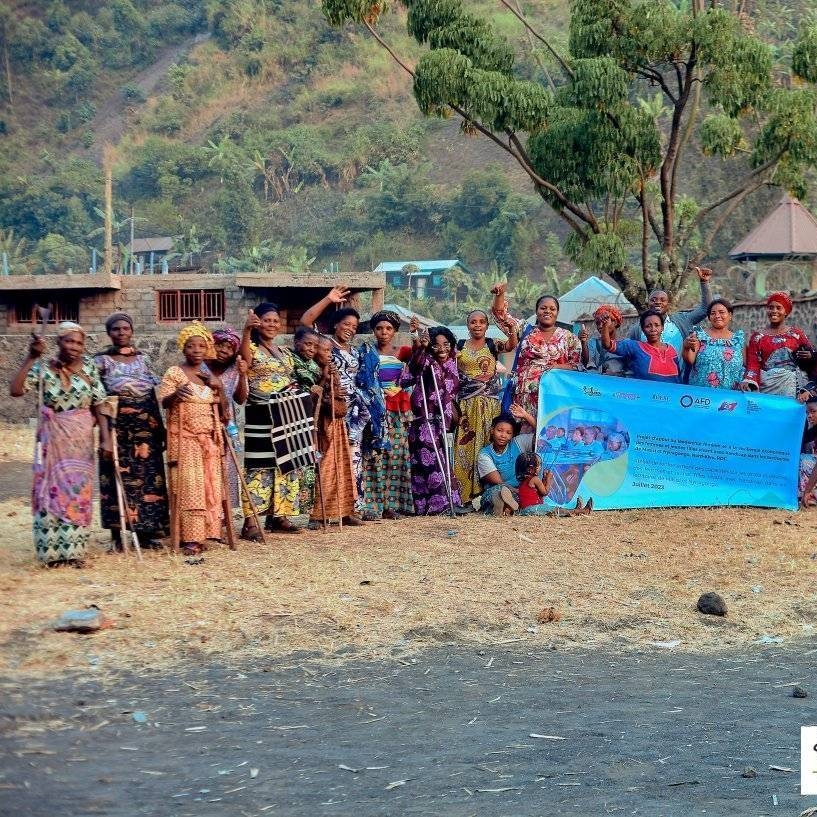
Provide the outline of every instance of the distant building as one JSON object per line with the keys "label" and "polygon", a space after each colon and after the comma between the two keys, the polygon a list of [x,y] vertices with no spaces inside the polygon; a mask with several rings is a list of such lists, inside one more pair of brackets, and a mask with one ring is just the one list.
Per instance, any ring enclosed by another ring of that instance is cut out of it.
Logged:
{"label": "distant building", "polygon": [[[79,321],[89,333],[104,333],[104,321],[113,311],[124,310],[133,316],[139,337],[174,335],[187,321],[201,320],[214,328],[229,324],[239,330],[244,324],[248,310],[261,301],[274,301],[281,308],[282,334],[292,334],[305,310],[322,297],[338,280],[338,274],[312,273],[294,275],[288,272],[211,274],[207,273],[171,272],[163,275],[109,275],[99,272],[86,274],[24,275],[0,276],[0,335],[22,335],[31,332],[37,321],[34,307],[51,305],[50,325],[65,320]],[[360,293],[371,292],[373,310],[382,308],[386,280],[381,274],[372,272],[345,273],[342,278],[351,291],[347,305],[360,308]]]}
{"label": "distant building", "polygon": [[412,297],[418,299],[427,298],[448,297],[450,293],[446,286],[446,273],[453,268],[458,268],[469,275],[473,274],[471,270],[457,259],[437,260],[391,261],[381,262],[373,272],[384,274],[387,284],[399,290],[407,291]]}

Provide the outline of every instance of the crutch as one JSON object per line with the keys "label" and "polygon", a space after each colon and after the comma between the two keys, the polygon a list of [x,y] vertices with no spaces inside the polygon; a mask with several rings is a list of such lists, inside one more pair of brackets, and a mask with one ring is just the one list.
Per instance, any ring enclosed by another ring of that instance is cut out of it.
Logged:
{"label": "crutch", "polygon": [[[221,502],[224,527],[228,546],[230,550],[236,550],[235,537],[232,522],[232,508],[229,493],[229,483],[226,459],[223,453],[219,452],[219,461],[221,473]],[[217,432],[219,427],[226,432],[222,423],[218,404],[214,403],[213,408],[214,432],[213,441],[217,449],[219,445],[219,438],[223,436]]]}
{"label": "crutch", "polygon": [[317,484],[320,501],[322,517],[322,522],[324,533],[327,529],[327,519],[325,501],[322,483],[319,458],[318,435],[317,428],[318,424],[323,392],[321,390],[321,396],[315,399],[315,407],[313,413],[313,449],[315,453],[315,468]]}
{"label": "crutch", "polygon": [[[429,436],[431,440],[437,462],[443,476],[451,517],[455,516],[453,498],[448,470],[444,465],[437,445],[428,410],[428,403],[423,374],[421,371],[419,379],[424,409],[424,418],[429,431]],[[441,400],[434,375],[433,369],[431,369],[433,379],[441,411],[440,418],[440,424],[443,436],[445,438],[445,423]]]}
{"label": "crutch", "polygon": [[[335,451],[335,458],[336,494],[336,499],[338,514],[338,520],[339,530],[343,529],[343,518],[341,506],[341,500],[339,492],[341,487],[340,472],[340,459]],[[335,414],[334,369],[330,363],[329,373],[330,379],[330,396],[331,410],[332,430],[333,436],[335,432],[335,424],[336,416]],[[353,482],[354,484],[355,476],[353,467]]]}
{"label": "crutch", "polygon": [[179,498],[180,464],[183,448],[181,433],[182,429],[182,413],[184,404],[181,400],[170,410],[169,422],[172,418],[173,408],[176,408],[177,446],[176,461],[168,461],[168,470],[171,475],[170,507],[171,519],[171,551],[177,554],[180,544],[180,519]]}
{"label": "crutch", "polygon": [[451,516],[455,516],[453,497],[453,477],[451,461],[451,452],[448,443],[448,435],[445,424],[445,416],[439,386],[436,378],[436,374],[432,364],[430,368],[431,374],[440,414],[441,427],[445,452],[445,476]]}
{"label": "crutch", "polygon": [[129,532],[132,540],[132,544],[138,560],[142,562],[142,555],[137,533],[132,521],[131,511],[127,499],[119,463],[117,429],[118,399],[113,405],[113,415],[108,418],[110,432],[112,439],[113,467],[116,485],[117,497],[120,519],[120,535],[123,546],[123,550],[127,550],[126,533]]}
{"label": "crutch", "polygon": [[226,429],[222,424],[222,429],[225,447],[228,451],[236,470],[240,486],[251,510],[252,517],[255,523],[257,529],[261,535],[262,544],[267,544],[261,524],[254,505],[251,498],[248,487],[242,473],[235,451],[232,446],[232,442]]}

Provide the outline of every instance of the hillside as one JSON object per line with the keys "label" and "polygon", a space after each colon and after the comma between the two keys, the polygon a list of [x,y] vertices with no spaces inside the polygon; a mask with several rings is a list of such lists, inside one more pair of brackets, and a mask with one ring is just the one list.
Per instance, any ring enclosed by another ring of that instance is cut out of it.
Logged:
{"label": "hillside", "polygon": [[[126,241],[131,207],[136,215],[136,235],[177,235],[179,255],[202,254],[220,269],[322,266],[338,261],[341,270],[372,266],[387,258],[459,257],[476,269],[539,281],[570,277],[573,267],[559,249],[566,228],[534,192],[523,172],[487,139],[460,134],[458,122],[423,118],[412,96],[410,80],[373,39],[350,25],[340,30],[327,26],[318,4],[252,0],[115,1],[110,3],[16,0],[0,10],[2,54],[6,67],[0,108],[0,241],[14,272],[87,268],[91,247],[101,248],[102,146],[115,146],[115,199],[117,240]],[[544,84],[557,66],[512,16],[492,2],[473,2],[468,7],[491,18],[516,52],[516,71]],[[562,49],[566,48],[568,3],[533,0],[524,6],[530,21]],[[682,184],[690,194],[711,194],[728,185],[730,171],[715,158],[689,163]],[[773,188],[737,210],[714,251],[715,259],[780,196]],[[404,10],[395,4],[381,20],[378,28],[397,52],[414,64],[422,50],[406,33]],[[791,10],[776,3],[756,4],[763,35],[778,40],[790,35]]]}

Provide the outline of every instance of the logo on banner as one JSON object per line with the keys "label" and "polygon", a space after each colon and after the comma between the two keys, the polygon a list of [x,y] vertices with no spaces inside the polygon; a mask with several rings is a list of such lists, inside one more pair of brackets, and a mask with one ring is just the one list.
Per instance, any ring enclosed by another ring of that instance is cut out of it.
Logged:
{"label": "logo on banner", "polygon": [[602,396],[602,392],[590,386],[585,386],[581,389],[585,395],[589,397],[598,397]]}
{"label": "logo on banner", "polygon": [[696,406],[697,407],[707,407],[711,405],[711,399],[704,397],[700,397],[694,398],[690,395],[683,395],[680,399],[680,405],[685,408]]}
{"label": "logo on banner", "polygon": [[734,411],[738,404],[737,401],[733,402],[725,401],[721,403],[717,411],[725,411],[730,412]]}
{"label": "logo on banner", "polygon": [[817,726],[801,726],[801,795],[817,795]]}

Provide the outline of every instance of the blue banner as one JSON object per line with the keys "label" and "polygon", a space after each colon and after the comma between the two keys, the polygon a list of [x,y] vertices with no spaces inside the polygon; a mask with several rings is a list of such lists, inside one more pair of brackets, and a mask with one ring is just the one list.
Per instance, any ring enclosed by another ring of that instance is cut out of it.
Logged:
{"label": "blue banner", "polygon": [[753,506],[798,509],[798,465],[804,422],[804,406],[791,398],[621,378],[554,369],[543,375],[540,383],[536,446],[544,467],[554,476],[547,502],[572,508],[578,498],[593,499],[595,509],[695,506]]}

